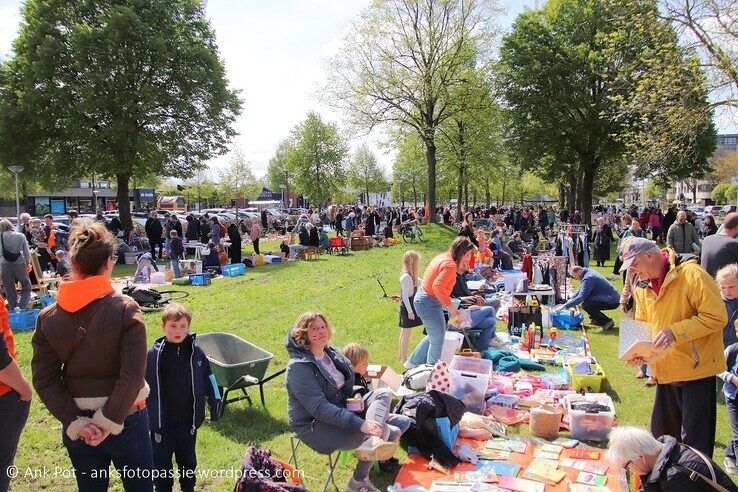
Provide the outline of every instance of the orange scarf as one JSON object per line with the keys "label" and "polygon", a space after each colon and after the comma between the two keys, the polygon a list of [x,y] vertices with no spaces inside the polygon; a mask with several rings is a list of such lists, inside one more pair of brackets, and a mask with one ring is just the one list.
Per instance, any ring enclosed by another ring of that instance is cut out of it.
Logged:
{"label": "orange scarf", "polygon": [[62,282],[59,287],[59,292],[57,298],[57,302],[60,307],[66,311],[72,313],[79,311],[92,302],[115,291],[110,283],[110,279],[101,275],[96,275],[82,279]]}

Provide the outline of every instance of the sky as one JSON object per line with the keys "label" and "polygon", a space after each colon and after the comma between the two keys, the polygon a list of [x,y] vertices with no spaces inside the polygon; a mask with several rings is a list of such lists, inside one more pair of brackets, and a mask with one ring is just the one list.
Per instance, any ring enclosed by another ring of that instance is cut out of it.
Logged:
{"label": "sky", "polygon": [[[326,59],[339,48],[341,38],[352,20],[369,5],[370,0],[207,0],[207,13],[214,31],[231,86],[240,91],[244,102],[243,111],[236,123],[237,136],[233,143],[241,148],[257,176],[264,175],[277,144],[288,135],[291,128],[304,119],[309,110],[317,111],[326,120],[341,124],[340,115],[319,103],[315,93],[323,78]],[[4,59],[11,55],[11,44],[16,35],[20,19],[21,0],[0,0],[0,58]],[[503,12],[497,21],[501,30],[507,31],[518,14],[526,9],[540,6],[541,0],[502,0]],[[383,136],[376,131],[365,137],[351,139],[351,148],[365,142],[372,148],[389,177],[394,154],[379,145]],[[209,163],[213,174],[228,165],[229,155],[214,158]],[[719,130],[726,126],[718,122]]]}

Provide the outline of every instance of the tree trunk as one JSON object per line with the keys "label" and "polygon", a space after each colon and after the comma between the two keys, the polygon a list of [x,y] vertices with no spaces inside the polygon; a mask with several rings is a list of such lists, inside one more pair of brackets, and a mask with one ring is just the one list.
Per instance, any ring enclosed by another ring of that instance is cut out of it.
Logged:
{"label": "tree trunk", "polygon": [[428,206],[429,222],[434,223],[437,221],[435,212],[436,204],[436,166],[437,162],[436,153],[436,148],[434,140],[434,134],[432,131],[428,131],[424,137],[426,148],[426,158],[428,170]]}
{"label": "tree trunk", "polygon": [[416,181],[414,175],[412,179],[413,197],[413,205],[414,207],[417,206],[417,194]]}
{"label": "tree trunk", "polygon": [[488,177],[487,177],[485,181],[485,200],[486,208],[489,209],[490,207],[491,200],[490,191],[490,181]]}
{"label": "tree trunk", "polygon": [[119,219],[124,229],[126,239],[133,228],[130,205],[129,190],[129,182],[131,178],[130,174],[116,174],[117,197],[118,205]]}
{"label": "tree trunk", "polygon": [[586,166],[582,175],[580,192],[581,194],[580,198],[581,206],[582,222],[587,225],[591,225],[592,201],[593,203],[592,196],[595,171],[598,167],[597,159],[593,159],[593,161]]}
{"label": "tree trunk", "polygon": [[565,198],[566,190],[563,182],[560,182],[558,187],[559,209],[563,209],[565,206]]}
{"label": "tree trunk", "polygon": [[502,183],[502,202],[503,204],[506,203],[506,180],[505,176],[503,176]]}
{"label": "tree trunk", "polygon": [[463,190],[464,170],[463,165],[459,167],[459,171],[457,181],[457,192],[456,199],[457,197],[456,216],[456,221],[461,223],[462,219],[462,210]]}
{"label": "tree trunk", "polygon": [[464,190],[465,200],[465,210],[469,211],[469,198],[468,181],[464,186],[465,192]]}
{"label": "tree trunk", "polygon": [[567,190],[567,208],[570,214],[573,213],[576,207],[577,191],[577,186],[578,182],[576,176],[572,174],[569,178],[569,182]]}

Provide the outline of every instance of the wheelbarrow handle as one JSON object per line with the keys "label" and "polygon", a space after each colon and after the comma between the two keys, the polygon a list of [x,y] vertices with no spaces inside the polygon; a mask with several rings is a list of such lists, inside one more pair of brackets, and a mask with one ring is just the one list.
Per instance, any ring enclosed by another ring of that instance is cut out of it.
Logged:
{"label": "wheelbarrow handle", "polygon": [[243,385],[240,383],[246,383],[250,386],[258,385],[260,381],[252,376],[247,375],[243,375],[227,388],[227,391],[241,387]]}

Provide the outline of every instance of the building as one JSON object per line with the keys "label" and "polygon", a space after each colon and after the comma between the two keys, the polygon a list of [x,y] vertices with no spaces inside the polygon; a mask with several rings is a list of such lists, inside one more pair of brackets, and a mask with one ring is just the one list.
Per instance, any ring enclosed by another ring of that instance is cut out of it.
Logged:
{"label": "building", "polygon": [[[61,215],[66,214],[69,209],[77,210],[80,214],[91,214],[108,210],[117,210],[117,190],[111,187],[111,182],[106,180],[94,181],[79,180],[73,187],[55,192],[43,191],[31,192],[21,198],[21,212],[27,212],[34,216],[42,216],[46,214]],[[155,191],[151,189],[137,189],[131,189],[129,197],[132,203],[132,209],[144,209],[155,204]],[[0,216],[15,216],[15,201],[5,200],[0,203]]]}
{"label": "building", "polygon": [[[695,184],[692,180],[686,180],[675,183],[673,192],[667,194],[668,201],[679,200],[687,202],[692,202],[694,198],[694,186],[696,185],[697,189],[696,194],[696,203],[703,204],[712,204],[711,194],[715,184],[708,180],[697,180]],[[738,150],[738,134],[719,134],[717,137],[717,147],[715,151],[715,155],[725,152],[734,152]]]}

